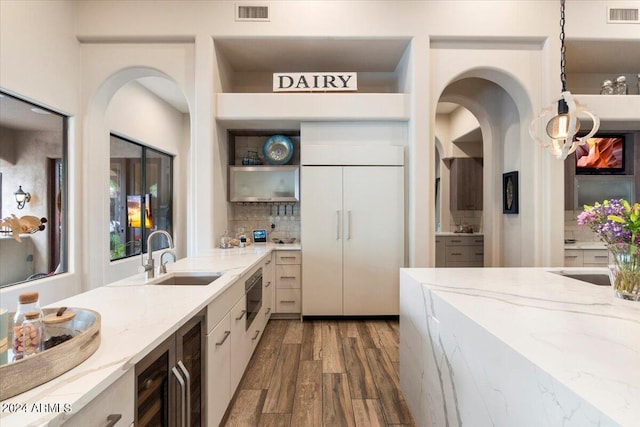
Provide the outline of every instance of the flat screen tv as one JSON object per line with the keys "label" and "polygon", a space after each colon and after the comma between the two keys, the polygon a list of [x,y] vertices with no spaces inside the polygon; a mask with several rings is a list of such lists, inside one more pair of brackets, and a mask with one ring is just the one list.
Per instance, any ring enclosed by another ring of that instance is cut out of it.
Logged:
{"label": "flat screen tv", "polygon": [[588,139],[588,143],[577,148],[575,153],[576,163],[576,174],[624,174],[625,170],[625,135],[599,135]]}

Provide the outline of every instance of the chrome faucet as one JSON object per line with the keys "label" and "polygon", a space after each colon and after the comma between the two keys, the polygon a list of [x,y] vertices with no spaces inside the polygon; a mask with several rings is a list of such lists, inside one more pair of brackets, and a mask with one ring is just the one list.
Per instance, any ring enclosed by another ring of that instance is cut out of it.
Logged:
{"label": "chrome faucet", "polygon": [[[174,248],[171,234],[164,230],[156,230],[149,234],[147,241],[147,263],[144,262],[144,253],[141,254],[142,258],[142,265],[144,268],[145,280],[151,279],[155,277],[155,272],[153,254],[152,245],[151,245],[153,237],[159,234],[165,235],[168,241],[169,247],[168,252],[172,254],[175,261],[175,254],[173,251]],[[160,273],[166,272],[166,268],[162,271],[162,267]],[[161,257],[161,265],[162,263],[162,255]],[[163,267],[165,266],[163,265],[160,266]]]}
{"label": "chrome faucet", "polygon": [[164,262],[164,259],[165,255],[169,255],[172,257],[172,261],[175,262],[177,258],[175,252],[171,249],[166,249],[161,253],[160,260],[160,265],[158,268],[158,274],[163,274],[167,273],[166,266],[166,262]]}

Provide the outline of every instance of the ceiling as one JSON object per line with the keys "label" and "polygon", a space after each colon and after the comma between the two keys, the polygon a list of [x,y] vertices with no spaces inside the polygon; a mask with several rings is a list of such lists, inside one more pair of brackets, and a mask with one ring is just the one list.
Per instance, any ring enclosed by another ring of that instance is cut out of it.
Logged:
{"label": "ceiling", "polygon": [[567,72],[578,73],[612,73],[615,75],[640,73],[640,42],[637,40],[566,40],[566,66]]}
{"label": "ceiling", "polygon": [[4,94],[0,94],[0,127],[10,128],[16,130],[45,131],[56,131],[61,132],[63,129],[63,116],[57,114],[37,107],[31,104]]}
{"label": "ceiling", "polygon": [[340,71],[363,72],[395,72],[410,42],[410,38],[394,38],[374,39],[354,38],[344,39],[310,37],[306,38],[260,38],[218,38],[214,40],[216,49],[235,72],[284,72],[288,71],[305,72],[325,72]]}
{"label": "ceiling", "polygon": [[137,82],[147,89],[161,98],[172,106],[177,110],[183,113],[189,113],[188,104],[184,95],[176,83],[168,79],[160,77],[145,77],[137,79]]}

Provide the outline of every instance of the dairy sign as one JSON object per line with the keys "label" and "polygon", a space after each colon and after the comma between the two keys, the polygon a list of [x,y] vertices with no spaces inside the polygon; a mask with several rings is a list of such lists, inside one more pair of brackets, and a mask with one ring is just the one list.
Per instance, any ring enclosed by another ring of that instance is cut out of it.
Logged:
{"label": "dairy sign", "polygon": [[340,73],[334,72],[308,72],[306,73],[273,73],[273,92],[324,92],[347,91],[357,91],[357,72]]}

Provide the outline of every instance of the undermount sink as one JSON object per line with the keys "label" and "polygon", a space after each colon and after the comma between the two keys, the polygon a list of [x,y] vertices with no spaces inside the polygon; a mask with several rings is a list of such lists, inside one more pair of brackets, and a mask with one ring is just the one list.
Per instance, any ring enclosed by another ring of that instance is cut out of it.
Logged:
{"label": "undermount sink", "polygon": [[592,284],[600,286],[610,286],[610,282],[609,275],[605,273],[592,273],[594,272],[586,273],[575,272],[561,271],[553,271],[552,273],[560,275],[566,277],[578,280]]}
{"label": "undermount sink", "polygon": [[157,281],[151,282],[148,284],[155,285],[178,286],[205,286],[210,284],[222,276],[222,273],[173,273]]}

